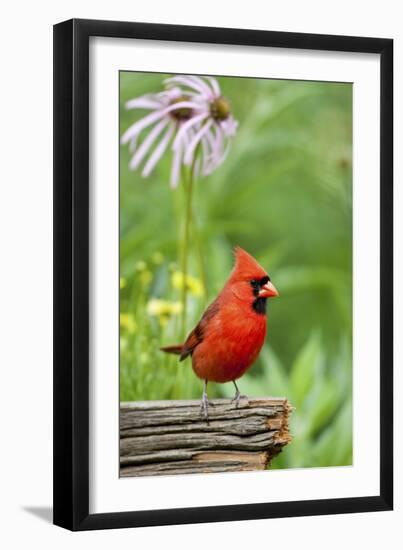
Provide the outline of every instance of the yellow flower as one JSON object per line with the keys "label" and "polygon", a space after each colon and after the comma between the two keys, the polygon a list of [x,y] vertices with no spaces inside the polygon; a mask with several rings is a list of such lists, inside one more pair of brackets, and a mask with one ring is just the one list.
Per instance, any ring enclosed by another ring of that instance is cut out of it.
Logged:
{"label": "yellow flower", "polygon": [[166,300],[160,299],[151,299],[147,305],[147,311],[149,315],[158,317],[160,322],[161,326],[165,326],[170,318],[175,315],[181,313],[182,309],[182,304],[179,302],[171,302]]}
{"label": "yellow flower", "polygon": [[159,265],[163,263],[164,259],[164,255],[161,252],[157,251],[152,255],[152,260],[155,265]]}
{"label": "yellow flower", "polygon": [[127,281],[125,277],[120,277],[120,289],[122,289],[126,287],[127,283]]}
{"label": "yellow flower", "polygon": [[144,270],[139,273],[139,277],[140,281],[143,286],[146,286],[151,282],[152,278],[152,273],[148,270]]}
{"label": "yellow flower", "polygon": [[131,334],[135,333],[137,329],[137,325],[133,315],[129,313],[121,313],[120,316],[120,327],[125,330],[129,333]]}
{"label": "yellow flower", "polygon": [[148,302],[147,307],[147,312],[151,315],[158,316],[163,315],[167,315],[169,316],[179,314],[182,310],[182,304],[179,302],[171,302],[167,300],[153,298]]}
{"label": "yellow flower", "polygon": [[[195,296],[201,296],[204,292],[202,284],[200,280],[190,275],[187,275],[186,280],[186,286],[189,291]],[[179,271],[175,271],[171,277],[171,281],[174,288],[180,290],[183,288],[184,282],[184,278],[183,273]]]}

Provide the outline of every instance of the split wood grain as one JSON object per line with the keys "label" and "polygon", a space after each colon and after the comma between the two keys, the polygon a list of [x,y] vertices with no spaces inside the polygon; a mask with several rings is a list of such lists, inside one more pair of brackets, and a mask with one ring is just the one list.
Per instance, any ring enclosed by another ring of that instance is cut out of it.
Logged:
{"label": "split wood grain", "polygon": [[291,406],[286,398],[242,398],[237,409],[231,401],[223,399],[212,400],[209,410],[209,423],[200,417],[200,401],[164,401],[130,402],[121,403],[120,412],[120,473],[121,477],[254,470],[262,470],[269,466],[271,461],[291,440],[288,423]]}

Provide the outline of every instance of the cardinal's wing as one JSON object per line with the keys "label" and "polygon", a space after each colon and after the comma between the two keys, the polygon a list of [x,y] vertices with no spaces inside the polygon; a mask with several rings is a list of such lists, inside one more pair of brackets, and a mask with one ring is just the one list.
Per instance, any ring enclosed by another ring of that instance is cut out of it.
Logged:
{"label": "cardinal's wing", "polygon": [[189,335],[182,347],[182,351],[180,355],[180,362],[190,355],[191,355],[195,348],[203,341],[204,335],[211,320],[218,314],[219,308],[219,303],[218,298],[213,302],[211,303],[204,313],[201,319],[197,325]]}

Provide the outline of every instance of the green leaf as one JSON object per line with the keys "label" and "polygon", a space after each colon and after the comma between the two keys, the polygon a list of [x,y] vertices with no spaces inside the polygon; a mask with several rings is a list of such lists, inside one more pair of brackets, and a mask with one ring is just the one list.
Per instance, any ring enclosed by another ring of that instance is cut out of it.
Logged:
{"label": "green leaf", "polygon": [[340,401],[340,392],[337,385],[328,379],[321,378],[321,383],[314,391],[311,405],[308,416],[309,420],[308,435],[311,437],[315,436],[329,421],[338,409]]}
{"label": "green leaf", "polygon": [[293,404],[298,408],[301,407],[309,392],[311,390],[314,379],[315,373],[318,367],[321,355],[320,344],[320,340],[317,332],[315,330],[311,335],[308,341],[299,353],[293,364],[290,379],[290,384],[292,395]]}
{"label": "green leaf", "polygon": [[335,466],[348,465],[352,463],[352,434],[351,430],[352,420],[352,404],[350,398],[345,404],[339,413],[334,423],[327,428],[314,445],[313,454],[319,466]]}
{"label": "green leaf", "polygon": [[265,377],[264,387],[268,390],[269,394],[279,397],[279,396],[288,397],[288,392],[289,384],[285,370],[280,361],[274,352],[270,347],[266,346],[262,349],[261,358],[264,367]]}

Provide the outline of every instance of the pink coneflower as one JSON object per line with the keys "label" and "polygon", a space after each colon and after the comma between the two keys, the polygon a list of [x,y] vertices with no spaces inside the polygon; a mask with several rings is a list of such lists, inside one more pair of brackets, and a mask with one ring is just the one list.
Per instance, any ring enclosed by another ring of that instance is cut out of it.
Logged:
{"label": "pink coneflower", "polygon": [[[228,101],[223,97],[218,83],[215,79],[208,77],[188,76],[174,76],[166,81],[167,90],[156,94],[148,94],[128,101],[126,105],[127,109],[147,109],[153,111],[131,126],[123,135],[121,140],[124,145],[128,143],[133,156],[130,162],[130,169],[136,169],[148,155],[141,174],[146,177],[150,174],[171,143],[173,154],[171,174],[171,186],[175,188],[178,184],[181,166],[194,164],[195,171],[207,175],[222,163],[228,150],[229,139],[235,134],[237,123],[231,114]],[[153,126],[142,142],[138,144],[140,132]],[[150,152],[154,144],[161,135],[160,140],[152,153]]]}
{"label": "pink coneflower", "polygon": [[173,149],[176,156],[182,157],[183,163],[191,166],[196,149],[200,146],[202,151],[202,175],[208,175],[222,163],[227,154],[231,137],[235,135],[238,123],[231,114],[230,105],[227,99],[223,97],[217,80],[211,77],[201,77],[189,75],[179,75],[166,80],[166,84],[173,89],[177,86],[181,86],[183,95],[191,98],[198,104],[197,117],[191,117],[179,130],[173,142]]}
{"label": "pink coneflower", "polygon": [[[181,172],[186,178],[186,183],[183,187],[185,199],[184,220],[181,229],[181,275],[184,281],[188,281],[188,259],[190,248],[190,226],[196,223],[192,205],[193,183],[198,175],[207,175],[214,171],[224,160],[228,151],[231,138],[236,133],[237,122],[232,115],[229,102],[222,94],[217,80],[211,77],[203,77],[188,75],[178,75],[165,80],[166,90],[159,93],[149,94],[128,101],[126,105],[127,109],[147,109],[149,113],[129,127],[121,138],[122,144],[128,144],[131,154],[130,169],[137,169],[144,160],[142,174],[145,178],[150,174],[166,151],[171,148],[173,155],[171,173],[171,187],[177,187]],[[185,337],[186,332],[187,298],[188,288],[185,283],[181,289],[181,338]],[[207,288],[200,241],[196,238],[203,290],[203,295],[207,296]],[[147,134],[141,140],[140,136],[145,129]],[[185,171],[181,171],[183,165],[190,168]]]}
{"label": "pink coneflower", "polygon": [[[160,141],[145,163],[141,174],[146,177],[150,174],[167,149],[176,131],[182,128],[185,122],[192,118],[197,121],[199,104],[192,100],[190,96],[184,96],[179,88],[174,88],[155,94],[148,94],[128,101],[126,105],[127,109],[147,109],[153,111],[132,125],[123,135],[121,139],[122,144],[128,144],[133,155],[129,165],[132,170],[137,169],[150,151],[153,145],[162,134]],[[174,159],[171,177],[171,185],[176,185],[181,165],[177,166]],[[142,131],[154,125],[140,145],[138,137]]]}

